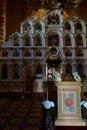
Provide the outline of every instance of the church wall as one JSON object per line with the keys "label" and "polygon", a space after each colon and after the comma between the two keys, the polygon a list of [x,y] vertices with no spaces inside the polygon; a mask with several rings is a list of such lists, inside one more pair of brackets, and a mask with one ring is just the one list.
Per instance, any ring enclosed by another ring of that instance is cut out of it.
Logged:
{"label": "church wall", "polygon": [[87,10],[87,1],[85,0],[83,0],[83,1],[79,8],[80,10],[80,14],[81,18],[87,22],[87,12],[86,14]]}
{"label": "church wall", "polygon": [[41,6],[38,7],[38,5],[41,5],[37,2],[35,1],[37,0],[33,0],[35,2],[32,2],[32,0],[27,1],[28,0],[8,0],[7,3],[7,9],[6,14],[7,12],[6,19],[7,17],[6,24],[6,40],[7,40],[10,34],[16,31],[20,31],[20,26],[19,26],[21,22],[22,21],[28,17],[32,15],[33,10],[37,11],[36,10]]}
{"label": "church wall", "polygon": [[19,31],[20,30],[20,26],[19,25],[22,19],[23,21],[24,17],[24,5],[25,5],[23,0],[19,0],[11,1],[13,0],[8,0],[6,3],[7,7],[6,5],[6,41],[8,39],[10,34],[16,31]]}
{"label": "church wall", "polygon": [[5,0],[1,0],[0,3],[0,44],[4,42],[5,38],[6,30],[6,16],[5,18],[6,12],[6,5]]}

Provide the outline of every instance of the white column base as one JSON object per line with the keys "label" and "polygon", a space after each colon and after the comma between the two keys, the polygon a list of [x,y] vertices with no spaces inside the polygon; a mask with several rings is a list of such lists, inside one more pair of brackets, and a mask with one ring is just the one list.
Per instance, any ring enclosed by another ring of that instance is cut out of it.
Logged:
{"label": "white column base", "polygon": [[86,122],[84,120],[80,119],[57,119],[55,122],[55,126],[86,126]]}

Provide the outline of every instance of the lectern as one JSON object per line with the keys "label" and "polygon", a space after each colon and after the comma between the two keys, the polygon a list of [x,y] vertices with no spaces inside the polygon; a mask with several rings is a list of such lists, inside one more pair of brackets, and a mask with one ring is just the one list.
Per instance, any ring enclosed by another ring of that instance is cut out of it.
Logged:
{"label": "lectern", "polygon": [[55,84],[57,87],[57,118],[55,122],[55,126],[86,126],[86,121],[85,123],[81,116],[81,109],[80,105],[81,97],[81,88],[82,84],[78,82],[72,81],[63,81],[61,82],[55,82]]}

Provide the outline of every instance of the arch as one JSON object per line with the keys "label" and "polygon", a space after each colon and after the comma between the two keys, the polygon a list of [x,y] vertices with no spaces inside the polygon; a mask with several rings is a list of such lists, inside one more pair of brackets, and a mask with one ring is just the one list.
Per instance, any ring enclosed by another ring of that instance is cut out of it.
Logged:
{"label": "arch", "polygon": [[67,46],[71,46],[71,36],[67,34],[67,35],[64,36],[64,45]]}
{"label": "arch", "polygon": [[39,22],[38,21],[35,25],[35,31],[41,31],[42,29],[42,24]]}
{"label": "arch", "polygon": [[26,62],[25,67],[25,79],[28,80],[29,79],[30,80],[32,72],[32,64],[30,62]]}
{"label": "arch", "polygon": [[20,69],[19,65],[16,63],[13,65],[13,79],[19,79],[19,75]]}
{"label": "arch", "polygon": [[4,63],[2,66],[1,73],[1,78],[3,79],[7,79],[8,77],[8,68],[7,64]]}
{"label": "arch", "polygon": [[36,49],[36,57],[42,57],[42,51],[41,53],[40,49]]}
{"label": "arch", "polygon": [[71,30],[71,24],[68,22],[67,21],[64,25],[64,31],[67,30]]}
{"label": "arch", "polygon": [[29,50],[26,50],[24,54],[24,56],[29,57],[31,56],[31,54]]}
{"label": "arch", "polygon": [[78,22],[75,24],[75,30],[78,31],[78,30],[82,31],[82,23]]}
{"label": "arch", "polygon": [[63,20],[64,18],[63,14],[63,10],[61,9],[59,10],[49,10],[45,11],[44,16],[44,21],[47,23],[45,24],[52,25],[62,25]]}
{"label": "arch", "polygon": [[81,35],[82,34],[78,34],[75,38],[76,45],[78,46],[82,46],[83,44],[83,39]]}
{"label": "arch", "polygon": [[2,57],[7,57],[8,55],[8,51],[5,49],[3,49],[2,52]]}
{"label": "arch", "polygon": [[40,34],[38,36],[37,34],[35,38],[36,46],[42,46],[42,38]]}
{"label": "arch", "polygon": [[60,19],[58,14],[54,12],[52,12],[48,14],[47,17],[47,24],[49,25],[52,24],[50,25],[55,24],[60,24]]}
{"label": "arch", "polygon": [[48,41],[48,46],[59,46],[59,35],[57,33],[53,33],[48,36],[48,40],[47,43]]}
{"label": "arch", "polygon": [[14,58],[15,57],[19,57],[20,55],[19,51],[17,50],[16,49],[13,53]]}
{"label": "arch", "polygon": [[81,49],[77,49],[76,51],[77,57],[82,57],[83,55],[83,53]]}
{"label": "arch", "polygon": [[31,46],[33,41],[32,42],[33,39],[32,38],[33,36],[31,32],[26,32],[22,37],[22,42],[23,46]]}
{"label": "arch", "polygon": [[83,75],[84,73],[84,68],[82,63],[80,63],[77,65],[78,73],[79,75]]}
{"label": "arch", "polygon": [[29,21],[28,21],[24,23],[23,26],[23,32],[27,32],[31,31],[31,23],[30,25]]}
{"label": "arch", "polygon": [[17,32],[16,32],[12,34],[11,34],[9,38],[12,46],[20,46],[21,44],[21,34]]}
{"label": "arch", "polygon": [[41,63],[37,63],[36,68],[36,74],[42,74],[42,64]]}
{"label": "arch", "polygon": [[32,19],[30,18],[26,20],[21,23],[21,34],[26,34],[24,33],[29,32],[33,33],[33,20],[34,20],[36,19]]}
{"label": "arch", "polygon": [[13,46],[19,46],[19,39],[18,35],[15,35],[13,38]]}
{"label": "arch", "polygon": [[65,53],[66,57],[71,57],[72,55],[72,53],[71,52],[68,48]]}
{"label": "arch", "polygon": [[24,37],[24,45],[27,46],[31,46],[30,37],[31,36],[27,35]]}

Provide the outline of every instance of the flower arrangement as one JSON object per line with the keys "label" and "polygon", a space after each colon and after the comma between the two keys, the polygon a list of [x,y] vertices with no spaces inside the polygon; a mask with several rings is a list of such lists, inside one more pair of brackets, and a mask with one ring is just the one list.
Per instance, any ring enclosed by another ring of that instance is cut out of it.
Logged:
{"label": "flower arrangement", "polygon": [[61,74],[59,72],[55,71],[54,76],[54,80],[58,82],[61,82],[62,81]]}
{"label": "flower arrangement", "polygon": [[82,106],[87,109],[87,101],[83,101],[79,104]]}
{"label": "flower arrangement", "polygon": [[53,72],[52,69],[49,69],[48,72],[50,74],[54,73]]}
{"label": "flower arrangement", "polygon": [[42,106],[43,105],[45,109],[49,109],[53,107],[55,107],[54,102],[47,100],[46,100],[42,102]]}
{"label": "flower arrangement", "polygon": [[48,72],[48,79],[51,80],[52,80],[53,76],[52,75],[53,72],[52,69],[49,69]]}
{"label": "flower arrangement", "polygon": [[82,117],[87,123],[87,101],[82,101],[80,104],[82,112]]}
{"label": "flower arrangement", "polygon": [[77,82],[81,82],[81,78],[79,74],[77,73],[79,72],[73,72],[72,74],[74,78]]}
{"label": "flower arrangement", "polygon": [[46,100],[42,102],[43,108],[43,117],[42,115],[43,119],[43,122],[42,120],[43,124],[44,129],[49,130],[54,130],[54,119],[53,114],[51,108],[54,108],[55,106],[54,102],[52,101]]}

